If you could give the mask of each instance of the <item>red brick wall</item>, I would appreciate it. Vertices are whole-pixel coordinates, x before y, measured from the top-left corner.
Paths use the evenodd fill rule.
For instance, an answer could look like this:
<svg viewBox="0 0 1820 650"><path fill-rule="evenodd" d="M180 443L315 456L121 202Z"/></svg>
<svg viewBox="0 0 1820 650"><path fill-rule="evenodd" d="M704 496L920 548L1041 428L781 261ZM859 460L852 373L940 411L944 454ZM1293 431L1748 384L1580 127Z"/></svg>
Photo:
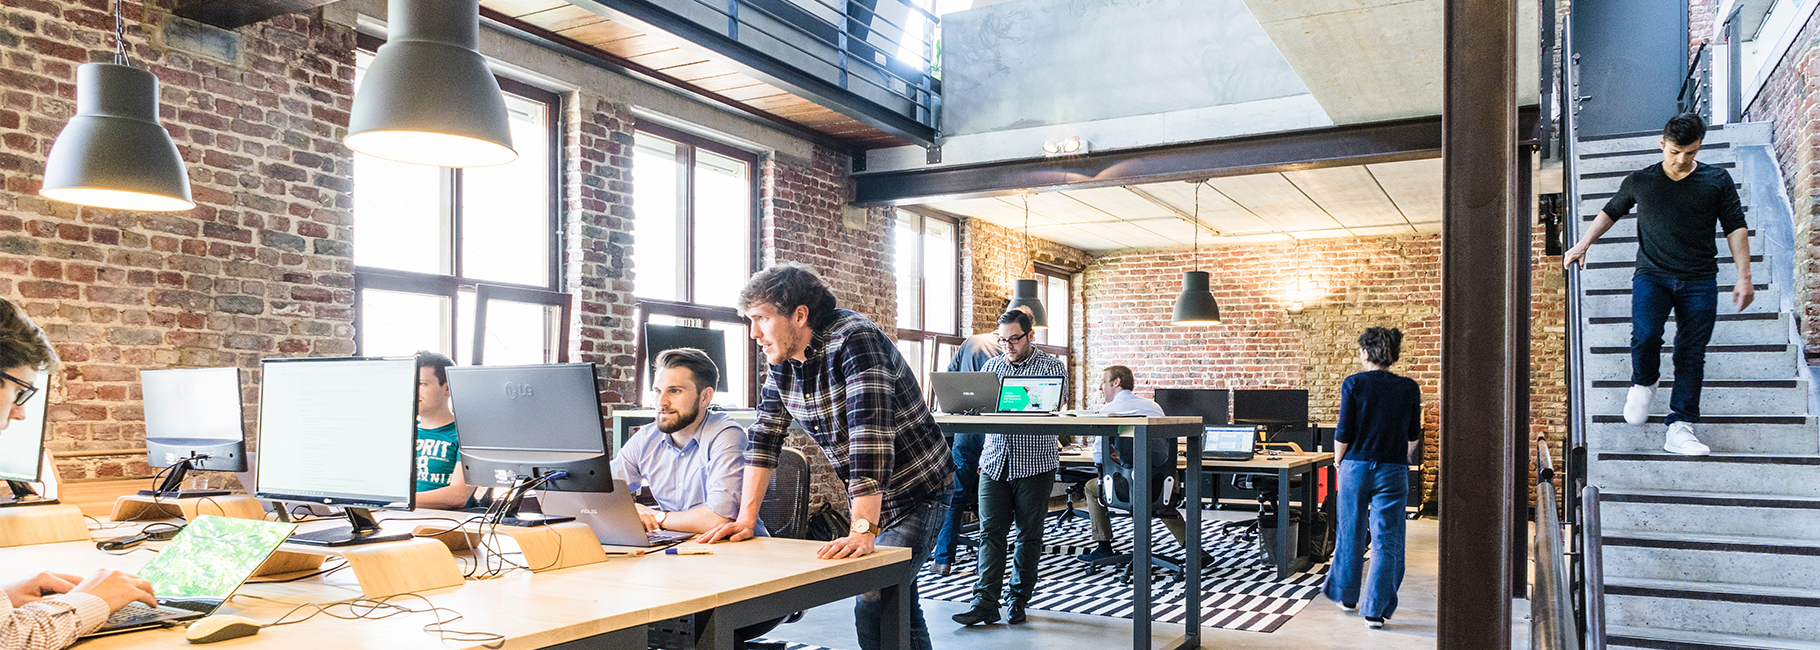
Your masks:
<svg viewBox="0 0 1820 650"><path fill-rule="evenodd" d="M235 365L256 371L261 357L352 353L352 294L350 157L340 143L347 119L354 71L352 30L315 21L309 13L282 17L239 31L241 60L230 63L148 44L147 33L167 17L156 3L143 26L138 3L125 4L134 66L153 71L161 80L161 117L189 167L197 209L173 214L127 213L51 202L37 195L49 146L73 112L75 66L111 58L111 20L104 2L46 1L8 3L0 12L7 29L0 43L5 69L0 79L0 295L19 302L55 340L64 365L50 393L49 448L57 452L135 449L144 444L137 371L179 365ZM65 479L148 474L142 455L60 457L57 470Z"/></svg>
<svg viewBox="0 0 1820 650"><path fill-rule="evenodd" d="M963 219L960 234L963 253L961 261L961 283L965 294L961 300L961 322L968 325L968 334L996 329L996 318L1002 314L1012 294L1015 280L1033 278L1032 261L1076 273L1086 268L1092 258L1086 252L1041 238L1030 237L1027 244L1022 232L977 219ZM1078 301L1073 322L1079 322Z"/></svg>
<svg viewBox="0 0 1820 650"><path fill-rule="evenodd" d="M637 406L635 367L635 301L630 267L634 209L631 179L634 118L630 107L598 97L576 93L565 99L563 127L565 260L563 265L565 290L573 294L571 324L571 361L600 363L602 403L609 409Z"/></svg>
<svg viewBox="0 0 1820 650"><path fill-rule="evenodd" d="M1816 228L1816 214L1820 212L1820 182L1815 173L1817 144L1815 139L1820 130L1820 42L1820 17L1813 17L1805 24L1785 56L1779 61L1757 97L1745 110L1744 119L1752 121L1771 121L1775 150L1793 210L1795 261L1795 300L1807 357L1810 363L1820 361L1820 229Z"/></svg>
<svg viewBox="0 0 1820 650"><path fill-rule="evenodd" d="M1688 0L1689 18L1689 52L1688 57L1690 61L1701 43L1705 42L1711 38L1714 26L1715 14L1720 0Z"/></svg>
<svg viewBox="0 0 1820 650"><path fill-rule="evenodd" d="M896 301L890 243L892 223L885 210L844 210L852 194L848 156L818 145L812 161L792 161L773 155L761 162L761 244L764 267L784 260L811 266L834 292L839 306L866 315L890 336L895 334Z"/></svg>

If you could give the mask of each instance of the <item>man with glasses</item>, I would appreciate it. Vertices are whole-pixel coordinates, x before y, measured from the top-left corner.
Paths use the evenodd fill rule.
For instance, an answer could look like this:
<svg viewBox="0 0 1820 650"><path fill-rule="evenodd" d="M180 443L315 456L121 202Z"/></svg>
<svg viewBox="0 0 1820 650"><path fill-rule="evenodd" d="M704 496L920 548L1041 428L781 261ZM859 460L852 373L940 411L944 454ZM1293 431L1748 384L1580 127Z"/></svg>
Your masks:
<svg viewBox="0 0 1820 650"><path fill-rule="evenodd" d="M963 625L998 622L1007 551L1007 535L1014 520L1018 529L1010 597L1009 623L1017 624L1025 622L1025 610L1034 593L1042 544L1043 523L1058 463L1058 443L1055 435L987 434L980 459L979 508L981 527L978 577L974 590L971 609L951 617L954 621ZM985 364L982 370L1004 376L1067 376L1067 367L1059 358L1034 348L1032 319L1028 312L1013 310L999 316L997 338L1006 351ZM1068 394L1064 379L1063 394Z"/></svg>
<svg viewBox="0 0 1820 650"><path fill-rule="evenodd" d="M0 598L0 650L56 650L73 644L78 637L97 628L114 612L135 601L155 608L157 604L150 583L128 573L103 569L86 578L47 571L4 585L5 598ZM0 418L0 436L11 421L25 419L24 405L40 388L30 381L41 370L54 369L58 360L45 335L15 304L0 298L0 388L0 399L11 403L5 418ZM10 435L31 435L21 431Z"/></svg>

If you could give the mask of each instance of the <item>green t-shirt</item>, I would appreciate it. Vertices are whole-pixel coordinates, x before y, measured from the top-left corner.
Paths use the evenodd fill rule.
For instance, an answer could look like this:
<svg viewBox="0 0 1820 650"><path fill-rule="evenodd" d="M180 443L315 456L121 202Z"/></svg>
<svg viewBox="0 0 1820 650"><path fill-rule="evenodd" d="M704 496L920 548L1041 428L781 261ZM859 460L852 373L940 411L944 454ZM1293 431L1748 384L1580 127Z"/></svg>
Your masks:
<svg viewBox="0 0 1820 650"><path fill-rule="evenodd" d="M418 428L416 448L416 492L424 492L448 486L451 482L459 448L456 425L452 423L433 429Z"/></svg>

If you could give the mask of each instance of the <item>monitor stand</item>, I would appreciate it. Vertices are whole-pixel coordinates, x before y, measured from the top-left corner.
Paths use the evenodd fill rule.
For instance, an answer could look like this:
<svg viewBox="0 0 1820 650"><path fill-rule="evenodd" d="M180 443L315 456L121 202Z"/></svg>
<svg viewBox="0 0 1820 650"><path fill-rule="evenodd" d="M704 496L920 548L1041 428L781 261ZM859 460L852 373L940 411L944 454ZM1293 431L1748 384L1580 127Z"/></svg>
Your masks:
<svg viewBox="0 0 1820 650"><path fill-rule="evenodd" d="M550 515L539 513L521 513L520 509L524 498L529 491L529 485L538 479L527 477L520 477L509 491L504 506L499 515L498 524L504 526L517 526L521 527L542 526L576 520L573 516Z"/></svg>
<svg viewBox="0 0 1820 650"><path fill-rule="evenodd" d="M55 505L59 503L58 499L42 497L31 486L29 482L13 480L6 480L7 485L10 489L10 497L0 497L0 507L47 505Z"/></svg>
<svg viewBox="0 0 1820 650"><path fill-rule="evenodd" d="M156 489L138 491L139 496L178 499L226 496L232 494L226 490L186 490L182 489L189 470L194 469L194 461L206 459L208 456L196 455L179 461L168 468L164 478Z"/></svg>
<svg viewBox="0 0 1820 650"><path fill-rule="evenodd" d="M287 541L291 543L304 545L334 547L408 540L414 536L410 533L388 534L381 534L381 526L368 508L345 507L344 511L350 522L350 526L346 528L340 527L318 531L294 534Z"/></svg>

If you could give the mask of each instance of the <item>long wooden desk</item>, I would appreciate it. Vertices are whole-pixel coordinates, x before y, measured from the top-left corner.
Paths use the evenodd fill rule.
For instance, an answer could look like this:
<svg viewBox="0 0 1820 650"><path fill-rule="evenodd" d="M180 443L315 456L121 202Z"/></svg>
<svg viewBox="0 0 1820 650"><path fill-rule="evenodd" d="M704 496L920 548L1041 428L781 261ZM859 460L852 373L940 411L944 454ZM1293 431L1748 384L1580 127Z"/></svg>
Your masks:
<svg viewBox="0 0 1820 650"><path fill-rule="evenodd" d="M422 592L434 606L461 613L462 619L444 626L448 629L504 635L504 648L577 647L643 650L647 644L646 624L691 614L706 617L708 626L696 645L701 650L731 650L738 628L874 590L881 591L889 614L881 627L883 648L907 648L910 601L899 596L902 586L915 579L908 548L882 547L867 557L844 560L819 560L813 555L820 542L767 538L712 545L713 555L616 557L607 562L539 573L517 570L487 580L468 580L462 586ZM321 615L301 623L268 628L251 637L224 642L218 647L479 648L493 641L451 639L445 642L423 630L437 614L418 613L379 620L340 620ZM360 597L361 589L346 571L287 583L248 583L219 611L270 623L302 603L328 604ZM148 551L110 556L86 542L0 548L0 565L13 570L1 580L45 569L85 574L99 567L136 571L154 556ZM178 627L88 639L77 647L94 649L189 647ZM401 596L392 602L414 609L426 609L422 600ZM125 528L96 532L97 537L114 537L131 532Z"/></svg>

